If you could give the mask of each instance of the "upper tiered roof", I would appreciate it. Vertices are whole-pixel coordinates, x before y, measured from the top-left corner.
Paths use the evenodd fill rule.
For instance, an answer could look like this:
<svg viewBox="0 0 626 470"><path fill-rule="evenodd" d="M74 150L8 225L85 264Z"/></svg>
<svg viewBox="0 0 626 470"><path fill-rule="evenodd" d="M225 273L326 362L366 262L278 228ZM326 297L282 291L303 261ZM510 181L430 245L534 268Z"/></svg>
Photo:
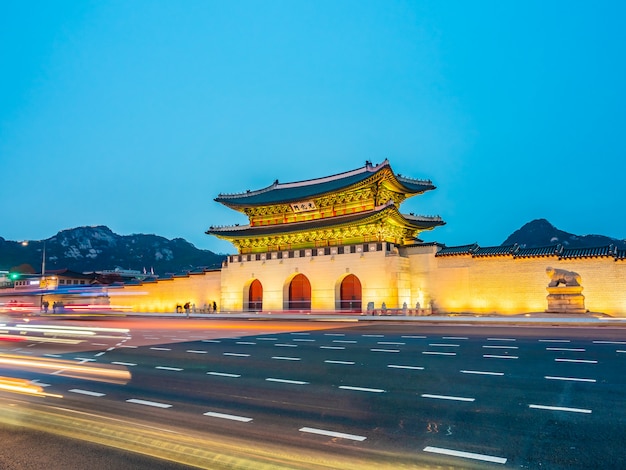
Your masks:
<svg viewBox="0 0 626 470"><path fill-rule="evenodd" d="M389 161L385 160L377 166L368 161L364 167L330 176L288 183L279 183L277 179L272 185L262 189L233 194L219 194L215 200L227 206L238 210L244 207L262 206L288 203L305 200L331 193L345 190L363 183L369 179L378 179L391 190L410 196L422 193L436 188L431 181L409 178L393 173Z"/></svg>

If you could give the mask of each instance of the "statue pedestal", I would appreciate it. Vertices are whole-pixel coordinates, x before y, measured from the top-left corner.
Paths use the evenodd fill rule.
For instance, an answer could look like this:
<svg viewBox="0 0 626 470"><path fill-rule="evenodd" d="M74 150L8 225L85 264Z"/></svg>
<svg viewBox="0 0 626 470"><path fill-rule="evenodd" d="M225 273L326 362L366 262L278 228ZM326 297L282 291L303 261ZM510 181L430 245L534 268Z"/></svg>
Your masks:
<svg viewBox="0 0 626 470"><path fill-rule="evenodd" d="M551 313L569 313L578 314L585 313L584 297L582 294L583 286L558 286L556 287L547 287L548 295L547 297L548 305L546 312Z"/></svg>

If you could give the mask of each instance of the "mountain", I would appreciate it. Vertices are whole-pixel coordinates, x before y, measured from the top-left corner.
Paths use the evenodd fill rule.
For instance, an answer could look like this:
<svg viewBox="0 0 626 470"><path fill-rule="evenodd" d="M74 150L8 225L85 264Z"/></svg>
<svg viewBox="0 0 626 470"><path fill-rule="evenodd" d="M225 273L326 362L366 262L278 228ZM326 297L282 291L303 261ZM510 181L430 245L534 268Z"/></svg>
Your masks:
<svg viewBox="0 0 626 470"><path fill-rule="evenodd" d="M511 245L516 243L522 247L530 248L547 246L561 244L566 248L582 248L607 246L612 244L621 249L626 249L626 240L622 240L600 235L585 235L581 236L572 234L558 229L545 219L538 219L527 223L519 229L511 234L501 245Z"/></svg>
<svg viewBox="0 0 626 470"><path fill-rule="evenodd" d="M177 273L186 272L199 267L219 268L225 256L216 254L208 250L202 250L181 238L169 239L155 235L137 234L125 236L115 234L107 226L92 226L75 228L61 231L54 236L44 241L29 241L27 245L14 241L8 241L0 237L0 270L9 270L13 267L24 264L30 264L36 273L41 271L43 249L45 244L46 261L45 270L66 269L79 272L88 272L113 269L117 267L143 271L144 267L149 273L152 268L156 274Z"/></svg>

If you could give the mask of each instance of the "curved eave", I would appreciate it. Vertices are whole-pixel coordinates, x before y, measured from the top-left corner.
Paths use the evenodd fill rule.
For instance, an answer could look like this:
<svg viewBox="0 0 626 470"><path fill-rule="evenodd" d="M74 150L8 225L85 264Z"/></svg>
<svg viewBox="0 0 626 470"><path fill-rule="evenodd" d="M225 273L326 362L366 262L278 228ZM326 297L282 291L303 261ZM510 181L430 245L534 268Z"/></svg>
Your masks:
<svg viewBox="0 0 626 470"><path fill-rule="evenodd" d="M430 230L446 223L438 217L423 217L401 214L393 204L388 204L372 210L349 215L339 216L287 224L278 224L252 227L248 225L221 227L212 227L204 233L224 238L250 238L297 232L332 228L360 224L366 224L375 223L386 218L390 219L395 224L419 231Z"/></svg>
<svg viewBox="0 0 626 470"><path fill-rule="evenodd" d="M281 204L287 204L322 196L340 191L344 191L356 186L380 172L388 172L386 185L392 189L410 195L418 194L436 188L429 180L418 180L395 175L391 169L389 162L387 160L375 166L368 162L364 167L331 176L283 184L276 182L262 189L235 194L219 194L214 200L236 210L240 210L246 207L252 207Z"/></svg>

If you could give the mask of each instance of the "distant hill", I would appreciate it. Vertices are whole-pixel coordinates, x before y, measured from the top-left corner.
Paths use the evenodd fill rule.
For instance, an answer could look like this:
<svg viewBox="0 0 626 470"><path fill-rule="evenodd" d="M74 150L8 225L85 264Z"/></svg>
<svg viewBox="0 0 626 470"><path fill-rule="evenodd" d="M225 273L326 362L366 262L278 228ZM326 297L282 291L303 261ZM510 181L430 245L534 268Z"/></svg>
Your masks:
<svg viewBox="0 0 626 470"><path fill-rule="evenodd" d="M547 246L561 244L566 248L577 248L598 247L607 246L612 244L621 249L626 249L626 240L622 240L600 235L575 235L558 229L545 219L538 219L527 223L508 237L501 245L511 245L516 243L522 247L530 248Z"/></svg>
<svg viewBox="0 0 626 470"><path fill-rule="evenodd" d="M46 240L46 271L65 268L79 272L114 269L117 267L143 271L144 267L149 273L152 268L155 273L162 276L167 273L183 273L200 267L219 268L225 256L216 254L211 251L199 249L182 238L168 239L154 235L136 234L124 236L113 233L107 226L92 226L75 228L61 231L56 235ZM41 271L43 241L29 241L26 246L16 241L8 241L0 237L0 270L8 270L13 267L24 264L30 264L36 273Z"/></svg>

